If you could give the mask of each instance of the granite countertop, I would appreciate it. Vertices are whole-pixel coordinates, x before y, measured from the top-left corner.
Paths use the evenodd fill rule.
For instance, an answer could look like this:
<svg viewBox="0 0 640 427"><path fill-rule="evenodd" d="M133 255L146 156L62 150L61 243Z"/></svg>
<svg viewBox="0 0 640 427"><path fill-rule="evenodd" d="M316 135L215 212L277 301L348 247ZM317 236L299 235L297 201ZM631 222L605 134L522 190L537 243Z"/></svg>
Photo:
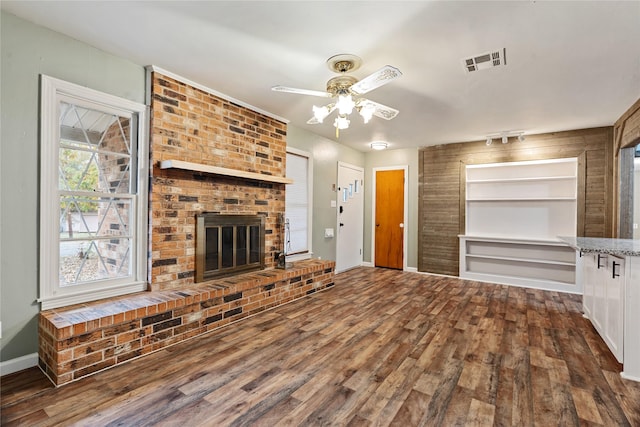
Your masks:
<svg viewBox="0 0 640 427"><path fill-rule="evenodd" d="M566 237L560 236L559 239L572 247L585 253L600 253L621 256L640 256L640 240L634 239L591 238L585 237Z"/></svg>

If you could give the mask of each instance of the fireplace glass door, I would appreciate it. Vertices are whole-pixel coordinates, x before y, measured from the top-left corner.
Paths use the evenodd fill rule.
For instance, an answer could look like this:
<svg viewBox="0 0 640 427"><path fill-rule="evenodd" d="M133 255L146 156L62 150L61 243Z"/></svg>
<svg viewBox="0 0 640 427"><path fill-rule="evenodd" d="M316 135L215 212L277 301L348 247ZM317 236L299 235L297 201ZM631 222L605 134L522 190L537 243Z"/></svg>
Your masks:
<svg viewBox="0 0 640 427"><path fill-rule="evenodd" d="M197 216L196 282L212 279L216 277L227 276L237 273L264 268L264 217L259 215L233 215L211 214L206 213Z"/></svg>

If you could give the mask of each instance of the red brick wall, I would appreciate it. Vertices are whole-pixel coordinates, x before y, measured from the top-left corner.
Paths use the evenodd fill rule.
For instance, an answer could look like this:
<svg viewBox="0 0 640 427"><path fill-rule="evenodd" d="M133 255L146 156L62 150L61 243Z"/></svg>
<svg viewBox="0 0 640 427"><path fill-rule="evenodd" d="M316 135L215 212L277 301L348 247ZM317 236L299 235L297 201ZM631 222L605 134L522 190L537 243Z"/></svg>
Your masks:
<svg viewBox="0 0 640 427"><path fill-rule="evenodd" d="M211 212L266 215L265 261L267 268L275 267L275 256L281 247L282 235L276 224L277 213L285 213L285 185L171 169L159 169L159 161L172 159L276 176L286 176L286 123L243 107L161 74L154 72L152 76L151 105L151 170L149 204L151 214L150 223L150 282L153 290L178 289L194 284L195 268L195 215L202 212Z"/></svg>

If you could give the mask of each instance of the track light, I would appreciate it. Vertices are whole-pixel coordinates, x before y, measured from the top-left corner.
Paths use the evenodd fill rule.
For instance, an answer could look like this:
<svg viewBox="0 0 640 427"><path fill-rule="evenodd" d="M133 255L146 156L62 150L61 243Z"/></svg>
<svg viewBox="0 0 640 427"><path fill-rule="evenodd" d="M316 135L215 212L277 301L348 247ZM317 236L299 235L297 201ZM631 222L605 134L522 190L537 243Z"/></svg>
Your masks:
<svg viewBox="0 0 640 427"><path fill-rule="evenodd" d="M509 143L509 138L517 138L519 142L524 142L525 138L524 132L520 131L508 131L487 135L486 140L486 145L491 146L494 139L500 139L503 145Z"/></svg>

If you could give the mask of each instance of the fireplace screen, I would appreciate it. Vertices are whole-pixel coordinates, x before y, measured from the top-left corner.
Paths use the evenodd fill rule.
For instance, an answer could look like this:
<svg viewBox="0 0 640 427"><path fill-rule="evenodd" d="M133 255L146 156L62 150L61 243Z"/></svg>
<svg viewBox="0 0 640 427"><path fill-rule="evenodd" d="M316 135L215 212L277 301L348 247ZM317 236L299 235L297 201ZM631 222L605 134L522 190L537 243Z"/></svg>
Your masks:
<svg viewBox="0 0 640 427"><path fill-rule="evenodd" d="M196 246L196 283L218 277L264 268L265 242L264 215L227 215L208 213L197 215Z"/></svg>

